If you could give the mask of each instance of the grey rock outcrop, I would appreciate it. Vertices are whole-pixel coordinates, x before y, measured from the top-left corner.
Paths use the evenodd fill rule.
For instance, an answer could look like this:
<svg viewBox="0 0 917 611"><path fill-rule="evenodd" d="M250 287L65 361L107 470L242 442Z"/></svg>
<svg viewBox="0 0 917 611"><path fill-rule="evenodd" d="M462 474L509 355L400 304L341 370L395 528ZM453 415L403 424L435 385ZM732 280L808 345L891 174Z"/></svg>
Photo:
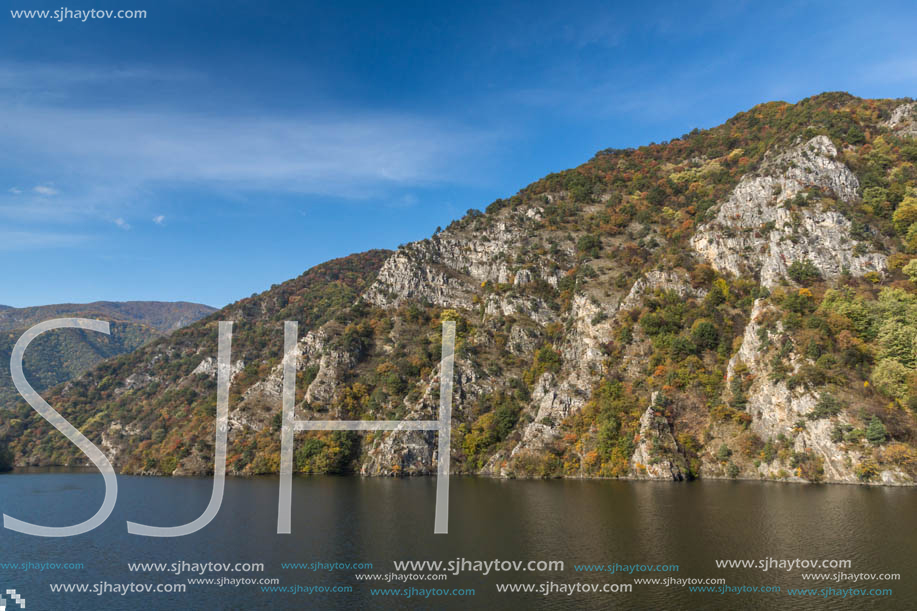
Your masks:
<svg viewBox="0 0 917 611"><path fill-rule="evenodd" d="M845 271L856 276L885 270L885 257L875 251L857 255L856 242L851 238L851 222L835 210L818 210L811 206L797 210L784 205L810 187L823 189L844 202L857 199L858 181L851 171L836 159L837 151L827 136L818 136L767 161L758 175L742 179L728 199L718 207L714 219L699 228L691 240L692 248L718 271L739 275L745 273L759 275L761 284L769 288L779 284L792 262L810 260L826 278L835 278Z"/></svg>
<svg viewBox="0 0 917 611"><path fill-rule="evenodd" d="M748 399L746 410L752 417L750 429L762 439L773 441L782 436L792 440L793 451L801 454L809 452L822 461L825 481L853 483L859 481L855 469L866 457L860 448L833 441L831 433L835 425L851 424L845 415L814 419L809 419L819 399L814 393L800 389L791 389L784 380L775 381L771 375L769 350L775 350L774 344L781 341L782 327L778 321L770 331L762 321L767 313L767 307L760 298L755 303L739 349L729 362L728 375L729 382L736 376L741 362L747 369L746 375L753 380L747 393ZM793 469L777 460L769 464L762 463L754 474L763 477L782 477L781 471L791 474L786 478L801 481L800 477L792 473ZM796 373L805 362L805 357L792 352L785 358L791 365L790 375ZM896 472L891 478L901 478L902 474Z"/></svg>
<svg viewBox="0 0 917 611"><path fill-rule="evenodd" d="M631 468L636 479L682 480L687 476L683 459L680 454L670 426L664 415L660 414L657 407L658 393L653 393L652 402L640 418L639 436L634 453L631 459Z"/></svg>
<svg viewBox="0 0 917 611"><path fill-rule="evenodd" d="M884 125L900 135L909 137L913 137L917 136L917 103L912 102L900 105L894 109L890 118Z"/></svg>

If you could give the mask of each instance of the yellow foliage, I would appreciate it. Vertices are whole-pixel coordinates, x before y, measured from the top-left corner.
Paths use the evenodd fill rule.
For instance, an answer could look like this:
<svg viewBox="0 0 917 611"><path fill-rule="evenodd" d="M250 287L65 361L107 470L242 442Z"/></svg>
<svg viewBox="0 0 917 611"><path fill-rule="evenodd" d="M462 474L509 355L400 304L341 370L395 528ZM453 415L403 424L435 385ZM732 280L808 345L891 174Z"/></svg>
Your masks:
<svg viewBox="0 0 917 611"><path fill-rule="evenodd" d="M720 291L724 299L728 300L730 293L727 281L723 278L717 278L714 282L714 286Z"/></svg>
<svg viewBox="0 0 917 611"><path fill-rule="evenodd" d="M454 309L444 309L440 317L442 321L458 321L462 320L461 315Z"/></svg>

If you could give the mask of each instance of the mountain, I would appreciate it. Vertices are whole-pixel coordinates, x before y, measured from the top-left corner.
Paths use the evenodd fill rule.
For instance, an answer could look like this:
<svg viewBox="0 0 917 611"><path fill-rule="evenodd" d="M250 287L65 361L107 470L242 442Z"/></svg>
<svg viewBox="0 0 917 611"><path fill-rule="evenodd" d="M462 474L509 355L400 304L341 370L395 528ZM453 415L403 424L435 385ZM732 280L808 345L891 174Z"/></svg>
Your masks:
<svg viewBox="0 0 917 611"><path fill-rule="evenodd" d="M41 335L31 345L24 358L24 370L32 386L39 391L71 379L90 369L104 359L130 352L156 338L160 337L216 311L216 309L205 305L183 302L96 302L88 304L61 304L21 308L0 307L0 363L5 364L0 370L0 406L7 407L20 399L12 382L8 365L14 344L28 328L39 322L55 318L76 317L108 320L111 324L110 336L73 329L67 329Z"/></svg>
<svg viewBox="0 0 917 611"><path fill-rule="evenodd" d="M59 304L19 308L0 306L0 331L26 329L39 322L53 318L70 317L102 317L107 319L142 324L162 334L166 334L198 320L217 310L207 305L185 302L133 301L121 302L100 301L86 304Z"/></svg>
<svg viewBox="0 0 917 611"><path fill-rule="evenodd" d="M911 100L867 100L830 92L795 103L773 102L757 106L717 127L635 149L605 150L577 168L547 176L481 211L473 210L436 235L389 252L373 251L331 261L95 369L46 393L48 401L101 447L123 472L182 475L212 471L215 408L217 320L234 320L228 470L238 474L275 472L279 467L283 320L299 320L296 419L435 419L441 320L457 321L452 450L453 471L508 477L732 478L914 484L917 468L917 105ZM295 470L303 472L397 475L434 473L436 462L434 432L312 432L296 434ZM0 420L0 432L21 464L85 464L85 457L28 409L20 406Z"/></svg>

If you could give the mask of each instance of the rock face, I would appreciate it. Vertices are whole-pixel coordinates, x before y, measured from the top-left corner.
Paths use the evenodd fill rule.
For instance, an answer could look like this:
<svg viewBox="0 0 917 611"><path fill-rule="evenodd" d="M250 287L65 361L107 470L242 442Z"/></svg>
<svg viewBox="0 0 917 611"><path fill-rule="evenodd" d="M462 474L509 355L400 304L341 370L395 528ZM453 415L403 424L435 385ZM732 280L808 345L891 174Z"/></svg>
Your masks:
<svg viewBox="0 0 917 611"><path fill-rule="evenodd" d="M216 360L212 357L205 357L200 363L191 373L194 375L203 375L211 378L216 379L217 375L217 365ZM245 367L244 361L235 361L230 366L230 381ZM133 376L127 380L132 381ZM152 379L147 377L147 381Z"/></svg>
<svg viewBox="0 0 917 611"><path fill-rule="evenodd" d="M379 476L406 475L421 475L436 472L438 457L438 447L436 441L436 433L429 431L410 431L396 430L379 436L369 443L360 467L361 475ZM453 410L461 413L468 405L485 392L485 388L480 384L475 371L456 362L453 379ZM438 390L439 376L435 375L426 381L425 391L421 398L415 402L405 401L406 413L404 420L438 420Z"/></svg>
<svg viewBox="0 0 917 611"><path fill-rule="evenodd" d="M831 422L827 420L807 420L817 404L817 397L811 392L789 390L785 381L774 382L771 378L771 370L765 357L768 353L768 346L773 347L783 329L778 323L772 333L761 321L767 312L762 300L757 300L754 305L748 325L745 330L741 347L729 362L729 380L734 379L739 363L747 365L747 375L754 379L748 393L749 398L747 410L752 416L751 429L765 439L774 439L782 434L794 437L794 449L800 453L812 448L824 461L825 476L832 481L855 481L854 467L862 457L857 454L849 456L840 444L832 442L830 436ZM792 364L793 372L797 371L805 359L796 354L789 354L788 359ZM776 476L777 466L761 465L760 470L764 476Z"/></svg>
<svg viewBox="0 0 917 611"><path fill-rule="evenodd" d="M645 479L674 480L679 481L685 479L684 459L680 456L679 451L670 426L665 417L657 411L662 406L658 406L659 394L654 392L651 404L641 417L637 444L631 462L636 478Z"/></svg>
<svg viewBox="0 0 917 611"><path fill-rule="evenodd" d="M890 119L886 122L886 126L902 136L913 137L917 136L917 103L906 103L895 108Z"/></svg>
<svg viewBox="0 0 917 611"><path fill-rule="evenodd" d="M819 398L812 392L790 389L784 380L774 381L768 357L777 351L783 329L778 321L771 330L763 322L768 309L760 299L755 302L740 348L730 361L728 375L730 382L738 375L737 371L742 366L747 368L743 375L753 380L749 389L747 411L752 417L750 428L762 438L772 440L782 435L792 440L793 451L801 455L813 453L824 472L825 480L831 482L857 482L856 468L866 457L860 449L832 439L832 429L836 426L850 425L849 418L842 414L832 418L812 418ZM761 464L757 469L758 474L765 477L777 477L782 466L777 462L773 464ZM806 364L807 358L792 352L786 358L792 368L788 373L793 374ZM896 469L885 474L886 483L909 481L905 474ZM805 481L798 473L785 476L796 481Z"/></svg>
<svg viewBox="0 0 917 611"><path fill-rule="evenodd" d="M844 164L836 160L837 150L826 136L818 136L766 161L760 174L742 179L727 201L720 205L713 220L699 228L691 241L693 248L717 270L739 275L746 274L759 275L762 286L775 287L787 273L788 267L795 261L812 261L826 277L835 278L845 271L857 276L885 270L885 257L878 253L855 254L856 241L851 237L851 223L838 212L831 210L819 210L814 203L799 210L792 210L784 205L798 196L809 197L806 191L815 187L846 203L857 199L858 180Z"/></svg>
<svg viewBox="0 0 917 611"><path fill-rule="evenodd" d="M650 271L646 276L638 279L634 284L618 309L628 310L641 305L645 297L656 291L671 291L682 297L700 299L706 295L706 291L702 289L695 289L683 275L670 271Z"/></svg>
<svg viewBox="0 0 917 611"><path fill-rule="evenodd" d="M384 307L396 305L409 300L422 301L441 306L471 308L473 296L481 283L487 282L520 286L531 282L536 278L557 286L558 274L536 264L523 267L512 264L526 240L527 234L540 217L539 209L530 209L523 213L507 216L505 220L483 226L480 231L458 237L448 231L403 247L384 264L375 282L364 295L364 299L375 305ZM519 307L510 301L497 299L487 305L490 313L508 315Z"/></svg>

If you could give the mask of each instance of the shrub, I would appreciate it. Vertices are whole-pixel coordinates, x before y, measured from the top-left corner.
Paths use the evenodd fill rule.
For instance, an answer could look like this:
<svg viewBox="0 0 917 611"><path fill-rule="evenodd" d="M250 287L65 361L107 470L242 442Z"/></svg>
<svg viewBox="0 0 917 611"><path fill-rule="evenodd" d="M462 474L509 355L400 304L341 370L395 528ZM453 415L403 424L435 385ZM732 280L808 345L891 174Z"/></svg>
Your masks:
<svg viewBox="0 0 917 611"><path fill-rule="evenodd" d="M882 453L881 460L884 462L894 464L913 476L917 471L917 450L905 444L899 443L891 443Z"/></svg>
<svg viewBox="0 0 917 611"><path fill-rule="evenodd" d="M808 420L817 420L834 416L840 413L842 405L834 396L828 393L822 393L819 398L812 412L807 415Z"/></svg>
<svg viewBox="0 0 917 611"><path fill-rule="evenodd" d="M809 481L817 482L822 480L824 475L824 463L823 458L814 454L810 449L804 452L792 452L789 462L791 467L795 468L797 476L801 477Z"/></svg>
<svg viewBox="0 0 917 611"><path fill-rule="evenodd" d="M531 368L523 375L527 384L532 385L546 372L557 373L560 369L562 365L562 355L550 346L546 345L540 348L536 351L534 361Z"/></svg>
<svg viewBox="0 0 917 611"><path fill-rule="evenodd" d="M841 443L845 440L846 436L849 432L853 430L852 426L839 423L836 423L833 427L830 434L830 438L833 443Z"/></svg>
<svg viewBox="0 0 917 611"><path fill-rule="evenodd" d="M777 454L777 448L770 439L765 444L761 454L762 459L765 463L770 464L776 458Z"/></svg>
<svg viewBox="0 0 917 611"><path fill-rule="evenodd" d="M870 481L879 476L879 470L877 464L871 459L867 459L860 463L855 470L857 477L862 481Z"/></svg>
<svg viewBox="0 0 917 611"><path fill-rule="evenodd" d="M807 259L802 261L795 261L788 267L788 276L795 282L802 285L808 285L822 278L822 274L812 261Z"/></svg>
<svg viewBox="0 0 917 611"><path fill-rule="evenodd" d="M577 243L577 249L582 254L594 258L598 257L601 247L601 240L595 235L588 234L580 237Z"/></svg>
<svg viewBox="0 0 917 611"><path fill-rule="evenodd" d="M739 449L744 456L748 458L754 458L759 456L764 445L761 439L754 432L747 431L738 436L738 443Z"/></svg>

